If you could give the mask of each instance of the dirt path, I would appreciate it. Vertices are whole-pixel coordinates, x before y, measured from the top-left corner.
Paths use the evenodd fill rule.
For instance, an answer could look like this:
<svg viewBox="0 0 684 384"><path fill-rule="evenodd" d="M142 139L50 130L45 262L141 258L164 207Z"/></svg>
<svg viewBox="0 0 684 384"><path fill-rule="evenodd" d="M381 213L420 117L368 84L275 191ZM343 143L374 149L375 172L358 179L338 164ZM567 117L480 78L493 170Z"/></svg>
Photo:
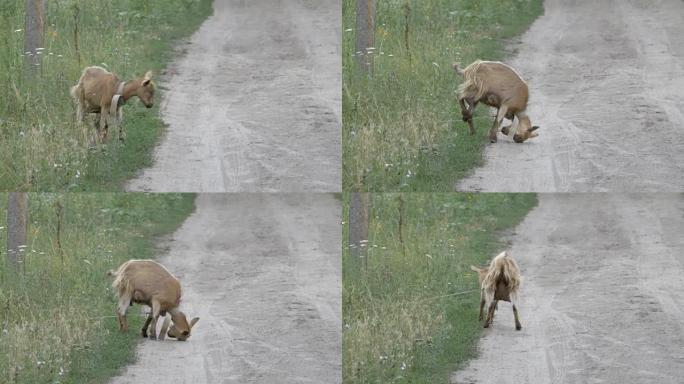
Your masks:
<svg viewBox="0 0 684 384"><path fill-rule="evenodd" d="M181 308L190 316L201 317L188 342L166 341L143 341L138 350L138 361L112 383L174 382L179 383L341 383L341 223L341 205L332 195L316 194L299 195L243 194L209 194L198 196L197 210L171 238L168 255L160 260L182 280L184 293Z"/></svg>
<svg viewBox="0 0 684 384"><path fill-rule="evenodd" d="M486 330L480 346L481 355L464 370L452 375L452 383L674 383L681 383L684 366L684 297L681 293L684 278L684 195L664 194L652 195L561 194L540 196L540 203L519 226L512 238L512 253L518 260L525 278L520 308L523 331L515 332L509 303L500 305L492 328Z"/></svg>
<svg viewBox="0 0 684 384"><path fill-rule="evenodd" d="M341 190L341 43L340 39L341 9L339 0L215 0L214 13L193 36L183 55L169 69L170 75L162 85L168 89L161 106L161 114L168 127L164 138L154 153L154 165L128 184L127 189L134 191L254 192L258 191L299 192L333 192Z"/></svg>
<svg viewBox="0 0 684 384"><path fill-rule="evenodd" d="M485 152L486 164L456 186L460 190L495 191L535 191L540 192L597 191L684 191L684 103L681 98L684 85L684 4L681 0L634 0L578 1L546 0L544 13L523 37L516 56L511 62L529 82L531 95L529 113L535 125L540 125L540 137L519 145L501 136L498 144L489 146Z"/></svg>

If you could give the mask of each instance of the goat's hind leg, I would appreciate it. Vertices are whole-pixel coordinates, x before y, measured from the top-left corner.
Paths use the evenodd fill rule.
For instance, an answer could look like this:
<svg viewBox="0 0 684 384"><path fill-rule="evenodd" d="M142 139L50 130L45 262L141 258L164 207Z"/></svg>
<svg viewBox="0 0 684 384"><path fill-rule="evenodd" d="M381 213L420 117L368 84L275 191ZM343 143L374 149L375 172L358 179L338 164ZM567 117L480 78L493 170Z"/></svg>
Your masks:
<svg viewBox="0 0 684 384"><path fill-rule="evenodd" d="M473 123L473 113L476 106L477 102L471 99L467 99L463 97L459 97L458 100L460 105L462 116L463 121L468 123L469 131L471 135L475 134L475 131Z"/></svg>
<svg viewBox="0 0 684 384"><path fill-rule="evenodd" d="M131 296L125 295L121 297L120 296L117 308L117 317L120 331L125 332L129 329L128 328L126 317L127 309L129 307L131 300Z"/></svg>
<svg viewBox="0 0 684 384"><path fill-rule="evenodd" d="M482 293L480 303L478 320L481 321L483 320L484 316L484 309L486 302L484 295Z"/></svg>
<svg viewBox="0 0 684 384"><path fill-rule="evenodd" d="M484 328L488 328L492 322L493 320L495 310L497 306L497 301L495 300L489 303L487 318L484 324Z"/></svg>
<svg viewBox="0 0 684 384"><path fill-rule="evenodd" d="M516 330L520 331L522 327L519 318L519 316L516 304L517 300L514 300L512 297L511 299L512 309L514 314L515 326Z"/></svg>

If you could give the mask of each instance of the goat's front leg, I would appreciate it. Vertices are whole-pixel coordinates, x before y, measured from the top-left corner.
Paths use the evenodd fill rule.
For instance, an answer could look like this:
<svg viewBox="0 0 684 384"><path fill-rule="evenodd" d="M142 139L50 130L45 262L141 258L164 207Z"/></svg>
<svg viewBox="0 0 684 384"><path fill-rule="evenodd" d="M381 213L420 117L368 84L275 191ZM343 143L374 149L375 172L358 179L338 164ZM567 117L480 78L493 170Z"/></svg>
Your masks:
<svg viewBox="0 0 684 384"><path fill-rule="evenodd" d="M126 141L125 140L125 133L124 128L122 123L123 117L122 112L122 108L118 106L116 114L116 118L119 129L119 140L122 142Z"/></svg>
<svg viewBox="0 0 684 384"><path fill-rule="evenodd" d="M503 105L498 109L498 112L489 133L489 138L491 143L497 143L497 136L499 129L499 127L503 121L506 115L507 111L507 106Z"/></svg>
<svg viewBox="0 0 684 384"><path fill-rule="evenodd" d="M157 321L160 315L160 304L157 300L153 300L152 303L152 312L150 315L152 319L151 320L151 333L149 334L149 338L153 340L156 340L157 336L157 331L156 327Z"/></svg>
<svg viewBox="0 0 684 384"><path fill-rule="evenodd" d="M492 322L493 321L494 313L495 310L497 305L497 300L495 300L489 303L488 312L487 318L484 324L484 328L488 328Z"/></svg>
<svg viewBox="0 0 684 384"><path fill-rule="evenodd" d="M152 320L153 320L152 313L150 313L147 318L142 328L141 333L142 337L147 338L148 336L147 330Z"/></svg>

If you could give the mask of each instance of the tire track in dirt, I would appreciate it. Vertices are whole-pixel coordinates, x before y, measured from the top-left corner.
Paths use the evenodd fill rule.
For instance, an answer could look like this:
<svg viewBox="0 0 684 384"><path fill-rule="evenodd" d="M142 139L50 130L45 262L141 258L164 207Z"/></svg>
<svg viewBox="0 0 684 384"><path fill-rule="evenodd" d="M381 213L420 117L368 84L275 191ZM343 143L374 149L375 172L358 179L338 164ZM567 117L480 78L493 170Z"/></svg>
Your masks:
<svg viewBox="0 0 684 384"><path fill-rule="evenodd" d="M511 238L511 253L520 264L524 279L520 307L522 331L516 333L510 304L500 303L493 326L486 330L480 344L480 356L450 378L452 383L646 383L680 383L684 369L684 298L680 288L684 280L684 194L647 194L623 195L601 194L540 194L540 203L517 228ZM473 321L477 320L477 308L473 308Z"/></svg>
<svg viewBox="0 0 684 384"><path fill-rule="evenodd" d="M197 197L197 209L164 245L168 250L161 260L181 281L183 289L182 310L189 316L199 316L200 320L188 342L142 340L137 352L137 361L111 383L171 382L185 383L341 383L341 204L330 194L202 194ZM134 306L129 311L136 311L142 307Z"/></svg>
<svg viewBox="0 0 684 384"><path fill-rule="evenodd" d="M635 0L577 1L545 0L545 15L540 17L513 47L518 52L511 62L529 83L531 95L529 113L534 124L540 126L540 136L519 146L506 137L485 149L485 165L457 184L455 189L467 191L536 192L678 192L684 190L684 134L684 104L681 91L684 87L684 24L680 21L684 10L684 2L675 0Z"/></svg>
<svg viewBox="0 0 684 384"><path fill-rule="evenodd" d="M184 54L168 68L169 75L163 85L168 90L161 104L161 114L168 127L160 145L155 149L153 166L128 183L126 189L131 191L178 192L336 192L341 190L341 7L338 0L215 0L214 13L200 28L183 48Z"/></svg>

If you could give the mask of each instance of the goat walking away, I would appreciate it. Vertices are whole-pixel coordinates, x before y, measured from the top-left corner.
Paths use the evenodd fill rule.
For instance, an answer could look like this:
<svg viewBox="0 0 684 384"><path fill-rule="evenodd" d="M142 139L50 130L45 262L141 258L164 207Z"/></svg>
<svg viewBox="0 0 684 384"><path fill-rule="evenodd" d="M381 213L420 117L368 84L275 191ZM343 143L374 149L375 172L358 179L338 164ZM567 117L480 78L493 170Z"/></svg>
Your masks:
<svg viewBox="0 0 684 384"><path fill-rule="evenodd" d="M483 313L485 306L487 309L487 317L484 324L484 328L488 328L492 322L497 305L499 300L511 302L514 315L516 331L522 328L519 318L516 304L518 301L518 293L522 279L519 268L515 260L504 251L495 257L491 262L489 266L480 268L475 266L471 266L472 271L477 272L479 284L481 288L481 295L479 315L479 321L483 320Z"/></svg>
<svg viewBox="0 0 684 384"><path fill-rule="evenodd" d="M125 82L103 68L95 66L91 66L84 69L77 85L71 87L70 94L76 103L77 111L77 123L83 123L87 113L95 113L100 115L99 120L95 123L102 142L106 141L110 124L119 126L119 140L124 141L124 135L122 123L122 107L132 96L137 96L147 108L152 108L155 86L152 80L152 72L148 71L144 77Z"/></svg>
<svg viewBox="0 0 684 384"><path fill-rule="evenodd" d="M178 309L181 298L181 288L179 280L168 271L164 266L153 260L129 260L121 265L116 271L108 271L109 276L115 276L112 285L118 296L117 315L120 330L124 332L128 329L126 315L128 307L134 303L143 304L151 307L151 311L143 326L141 333L144 338L148 336L147 330L151 323L150 339L156 339L156 326L159 316L166 316L167 311L171 316L172 324L168 331L167 336L183 341L190 337L191 330L200 318L197 317L188 322L184 313ZM168 324L164 324L162 329L164 330Z"/></svg>
<svg viewBox="0 0 684 384"><path fill-rule="evenodd" d="M458 101L461 109L463 121L467 122L471 134L475 133L472 118L473 113L478 103L481 102L491 107L497 108L497 115L489 132L490 142L495 143L497 139L497 134L503 121L504 117L512 121L512 125L501 128L501 132L508 136L512 126L515 133L512 139L517 143L521 143L530 138L537 137L538 126L532 126L526 111L529 95L528 85L515 70L509 66L500 62L477 60L464 69L459 68L458 63L454 63L453 67L457 74L465 79L458 89Z"/></svg>

